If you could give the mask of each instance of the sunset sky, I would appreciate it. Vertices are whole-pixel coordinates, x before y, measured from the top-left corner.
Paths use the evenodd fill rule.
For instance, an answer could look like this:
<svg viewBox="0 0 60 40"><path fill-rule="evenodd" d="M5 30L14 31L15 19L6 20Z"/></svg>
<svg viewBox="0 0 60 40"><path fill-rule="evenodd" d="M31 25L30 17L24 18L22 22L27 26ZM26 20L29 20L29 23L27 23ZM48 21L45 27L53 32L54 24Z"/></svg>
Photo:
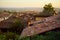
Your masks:
<svg viewBox="0 0 60 40"><path fill-rule="evenodd" d="M17 8L22 7L43 7L45 4L52 3L53 7L55 7L60 8L60 0L0 0L0 7L13 7Z"/></svg>

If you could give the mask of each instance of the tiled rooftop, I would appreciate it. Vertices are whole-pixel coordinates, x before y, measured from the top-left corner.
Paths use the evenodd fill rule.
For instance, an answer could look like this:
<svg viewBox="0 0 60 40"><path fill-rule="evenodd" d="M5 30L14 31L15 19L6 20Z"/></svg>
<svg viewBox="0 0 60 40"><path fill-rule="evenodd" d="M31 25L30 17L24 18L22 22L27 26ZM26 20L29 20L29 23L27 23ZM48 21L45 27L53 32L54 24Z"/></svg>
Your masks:
<svg viewBox="0 0 60 40"><path fill-rule="evenodd" d="M37 23L37 24L30 26L24 29L21 34L21 37L34 35L37 34L38 34L51 30L58 28L60 28L60 13L59 15L53 16L46 18L45 18L40 21L45 20L43 22L38 24L38 22L34 22L36 23ZM46 19L47 19L47 20L46 21Z"/></svg>

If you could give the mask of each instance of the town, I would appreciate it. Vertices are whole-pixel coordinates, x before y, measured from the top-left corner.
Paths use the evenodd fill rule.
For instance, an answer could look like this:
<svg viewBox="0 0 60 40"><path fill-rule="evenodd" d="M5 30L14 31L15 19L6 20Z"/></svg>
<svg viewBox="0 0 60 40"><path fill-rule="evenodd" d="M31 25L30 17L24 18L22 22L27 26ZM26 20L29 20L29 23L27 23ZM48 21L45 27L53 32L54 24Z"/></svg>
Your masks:
<svg viewBox="0 0 60 40"><path fill-rule="evenodd" d="M49 3L49 4L44 6L42 11L41 12L39 11L30 10L26 10L22 12L23 11L17 11L19 12L15 11L4 10L0 11L0 34L4 36L3 37L1 40L3 39L4 40L19 40L17 39L22 40L20 39L21 37L25 37L29 36L29 37L34 35L43 33L48 31L53 30L58 28L59 30L60 26L60 11L58 12L53 9L55 8L53 8L51 3ZM5 34L5 39L4 37ZM21 39L23 40L25 39ZM59 31L59 33L60 33L60 32Z"/></svg>

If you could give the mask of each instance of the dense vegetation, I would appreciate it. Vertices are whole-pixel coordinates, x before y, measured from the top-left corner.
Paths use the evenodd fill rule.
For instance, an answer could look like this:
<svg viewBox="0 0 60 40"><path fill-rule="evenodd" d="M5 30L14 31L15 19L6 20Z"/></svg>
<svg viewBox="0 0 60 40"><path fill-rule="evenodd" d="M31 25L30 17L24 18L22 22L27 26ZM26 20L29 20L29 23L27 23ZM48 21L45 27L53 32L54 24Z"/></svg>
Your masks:
<svg viewBox="0 0 60 40"><path fill-rule="evenodd" d="M43 7L43 11L36 15L35 16L43 17L54 16L52 15L56 14L54 8L50 2L49 4L47 4Z"/></svg>
<svg viewBox="0 0 60 40"><path fill-rule="evenodd" d="M7 33L0 32L0 40L7 40L11 39L12 40L18 40L19 36L19 35L13 32L5 32Z"/></svg>
<svg viewBox="0 0 60 40"><path fill-rule="evenodd" d="M60 40L60 31L50 31L48 32L47 32L43 34L36 35L29 37L22 38L21 40Z"/></svg>
<svg viewBox="0 0 60 40"><path fill-rule="evenodd" d="M55 12L55 11L51 3L49 3L49 4L44 6L43 8L44 8L42 15L45 16L53 16Z"/></svg>
<svg viewBox="0 0 60 40"><path fill-rule="evenodd" d="M0 32L0 40L10 40L8 39L15 40L60 40L60 31L55 31L57 30L53 31L50 31L45 33L32 36L19 39L20 35L17 34L13 32L8 32L4 33Z"/></svg>

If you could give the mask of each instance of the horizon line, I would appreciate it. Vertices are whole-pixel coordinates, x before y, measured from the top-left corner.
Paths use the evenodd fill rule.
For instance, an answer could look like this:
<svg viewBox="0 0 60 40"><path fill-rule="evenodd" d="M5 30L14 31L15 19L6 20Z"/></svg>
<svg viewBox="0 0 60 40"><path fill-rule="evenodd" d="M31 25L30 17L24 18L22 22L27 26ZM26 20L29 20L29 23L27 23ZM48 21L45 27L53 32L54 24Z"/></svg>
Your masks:
<svg viewBox="0 0 60 40"><path fill-rule="evenodd" d="M0 7L1 8L44 8L42 7ZM56 8L60 8L60 7L53 7Z"/></svg>

